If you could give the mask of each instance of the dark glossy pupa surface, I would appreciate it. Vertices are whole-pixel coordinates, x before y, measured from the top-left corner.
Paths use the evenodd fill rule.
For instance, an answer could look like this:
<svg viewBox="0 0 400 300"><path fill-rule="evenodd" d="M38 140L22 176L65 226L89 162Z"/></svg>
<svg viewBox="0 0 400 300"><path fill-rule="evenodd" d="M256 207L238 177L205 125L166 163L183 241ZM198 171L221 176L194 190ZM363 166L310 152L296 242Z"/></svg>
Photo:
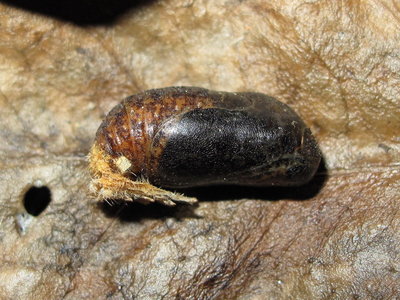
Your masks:
<svg viewBox="0 0 400 300"><path fill-rule="evenodd" d="M290 186L304 184L312 178L319 164L321 156L315 140L310 131L296 113L286 105L264 94L248 92L242 93L219 92L195 87L170 87L151 90L128 97L112 109L98 129L95 142L89 155L90 169L92 177L92 191L96 193L100 199L121 199L148 202L158 201L167 205L174 205L174 201L193 202L197 200L164 189L223 184L232 184L256 186Z"/></svg>

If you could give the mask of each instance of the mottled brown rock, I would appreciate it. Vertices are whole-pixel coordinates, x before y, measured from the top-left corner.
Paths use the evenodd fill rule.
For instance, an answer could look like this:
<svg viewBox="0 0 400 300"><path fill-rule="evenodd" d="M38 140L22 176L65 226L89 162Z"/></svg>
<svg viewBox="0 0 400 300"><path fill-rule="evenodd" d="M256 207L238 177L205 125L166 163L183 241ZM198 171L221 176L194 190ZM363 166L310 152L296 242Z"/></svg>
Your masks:
<svg viewBox="0 0 400 300"><path fill-rule="evenodd" d="M153 2L127 12L115 24L104 26L80 27L46 16L0 4L0 11L0 280L0 299L263 299L363 298L387 299L398 297L400 236L399 211L400 182L399 99L400 95L399 8L394 1L190 1L169 0ZM146 89L181 85L199 86L215 90L236 91L256 91L270 95L291 106L312 130L324 154L326 169L321 169L313 182L301 188L267 189L213 187L191 190L186 193L202 200L197 207L180 206L173 208L137 204L106 206L97 205L89 196L86 156L97 129L106 113L124 97ZM24 205L24 194L33 186L48 186L52 200L38 216L28 214Z"/></svg>

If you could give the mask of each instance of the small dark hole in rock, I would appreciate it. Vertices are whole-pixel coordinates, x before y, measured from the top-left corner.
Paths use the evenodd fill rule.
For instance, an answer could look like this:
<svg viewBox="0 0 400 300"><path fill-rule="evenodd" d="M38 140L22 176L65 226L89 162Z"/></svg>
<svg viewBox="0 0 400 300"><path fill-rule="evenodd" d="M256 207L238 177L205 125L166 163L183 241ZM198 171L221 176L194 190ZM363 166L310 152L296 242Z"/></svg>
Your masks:
<svg viewBox="0 0 400 300"><path fill-rule="evenodd" d="M46 208L49 204L51 200L51 193L49 188L47 187L32 187L25 193L23 201L24 205L24 206L27 212L33 216L37 216L41 214Z"/></svg>

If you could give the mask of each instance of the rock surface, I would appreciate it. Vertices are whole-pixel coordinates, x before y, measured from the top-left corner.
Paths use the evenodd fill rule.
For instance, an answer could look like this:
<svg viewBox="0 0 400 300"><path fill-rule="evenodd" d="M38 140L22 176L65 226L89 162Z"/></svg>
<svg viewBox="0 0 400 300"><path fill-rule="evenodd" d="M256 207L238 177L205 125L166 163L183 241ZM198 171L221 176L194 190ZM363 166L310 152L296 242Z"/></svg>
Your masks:
<svg viewBox="0 0 400 300"><path fill-rule="evenodd" d="M393 1L245 1L227 0L209 1L168 0L150 1L126 10L111 23L83 24L25 8L0 3L0 298L5 299L364 299L385 299L399 297L400 263L400 51L400 7ZM169 208L158 206L99 204L89 196L86 156L102 117L121 99L138 91L173 85L193 85L223 91L257 91L271 95L288 104L303 118L318 140L326 162L311 184L298 188L264 189L214 187L189 190L188 194L201 198L200 205Z"/></svg>

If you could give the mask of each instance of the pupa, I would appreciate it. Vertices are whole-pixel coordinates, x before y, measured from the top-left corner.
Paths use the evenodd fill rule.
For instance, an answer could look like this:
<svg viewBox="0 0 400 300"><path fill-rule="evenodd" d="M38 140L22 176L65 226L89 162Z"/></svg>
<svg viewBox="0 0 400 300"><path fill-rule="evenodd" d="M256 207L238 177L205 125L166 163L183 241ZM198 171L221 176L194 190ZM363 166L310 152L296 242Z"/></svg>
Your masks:
<svg viewBox="0 0 400 300"><path fill-rule="evenodd" d="M92 177L91 190L100 200L120 199L145 203L158 202L167 205L173 205L177 202L195 203L197 199L174 192L175 189L199 186L216 185L273 186L293 186L305 184L314 176L320 162L321 155L315 139L310 130L295 112L288 106L272 97L260 93L250 92L226 92L214 91L196 87L168 87L145 91L126 98L112 109L101 124L96 134L95 141L89 153L89 169Z"/></svg>

